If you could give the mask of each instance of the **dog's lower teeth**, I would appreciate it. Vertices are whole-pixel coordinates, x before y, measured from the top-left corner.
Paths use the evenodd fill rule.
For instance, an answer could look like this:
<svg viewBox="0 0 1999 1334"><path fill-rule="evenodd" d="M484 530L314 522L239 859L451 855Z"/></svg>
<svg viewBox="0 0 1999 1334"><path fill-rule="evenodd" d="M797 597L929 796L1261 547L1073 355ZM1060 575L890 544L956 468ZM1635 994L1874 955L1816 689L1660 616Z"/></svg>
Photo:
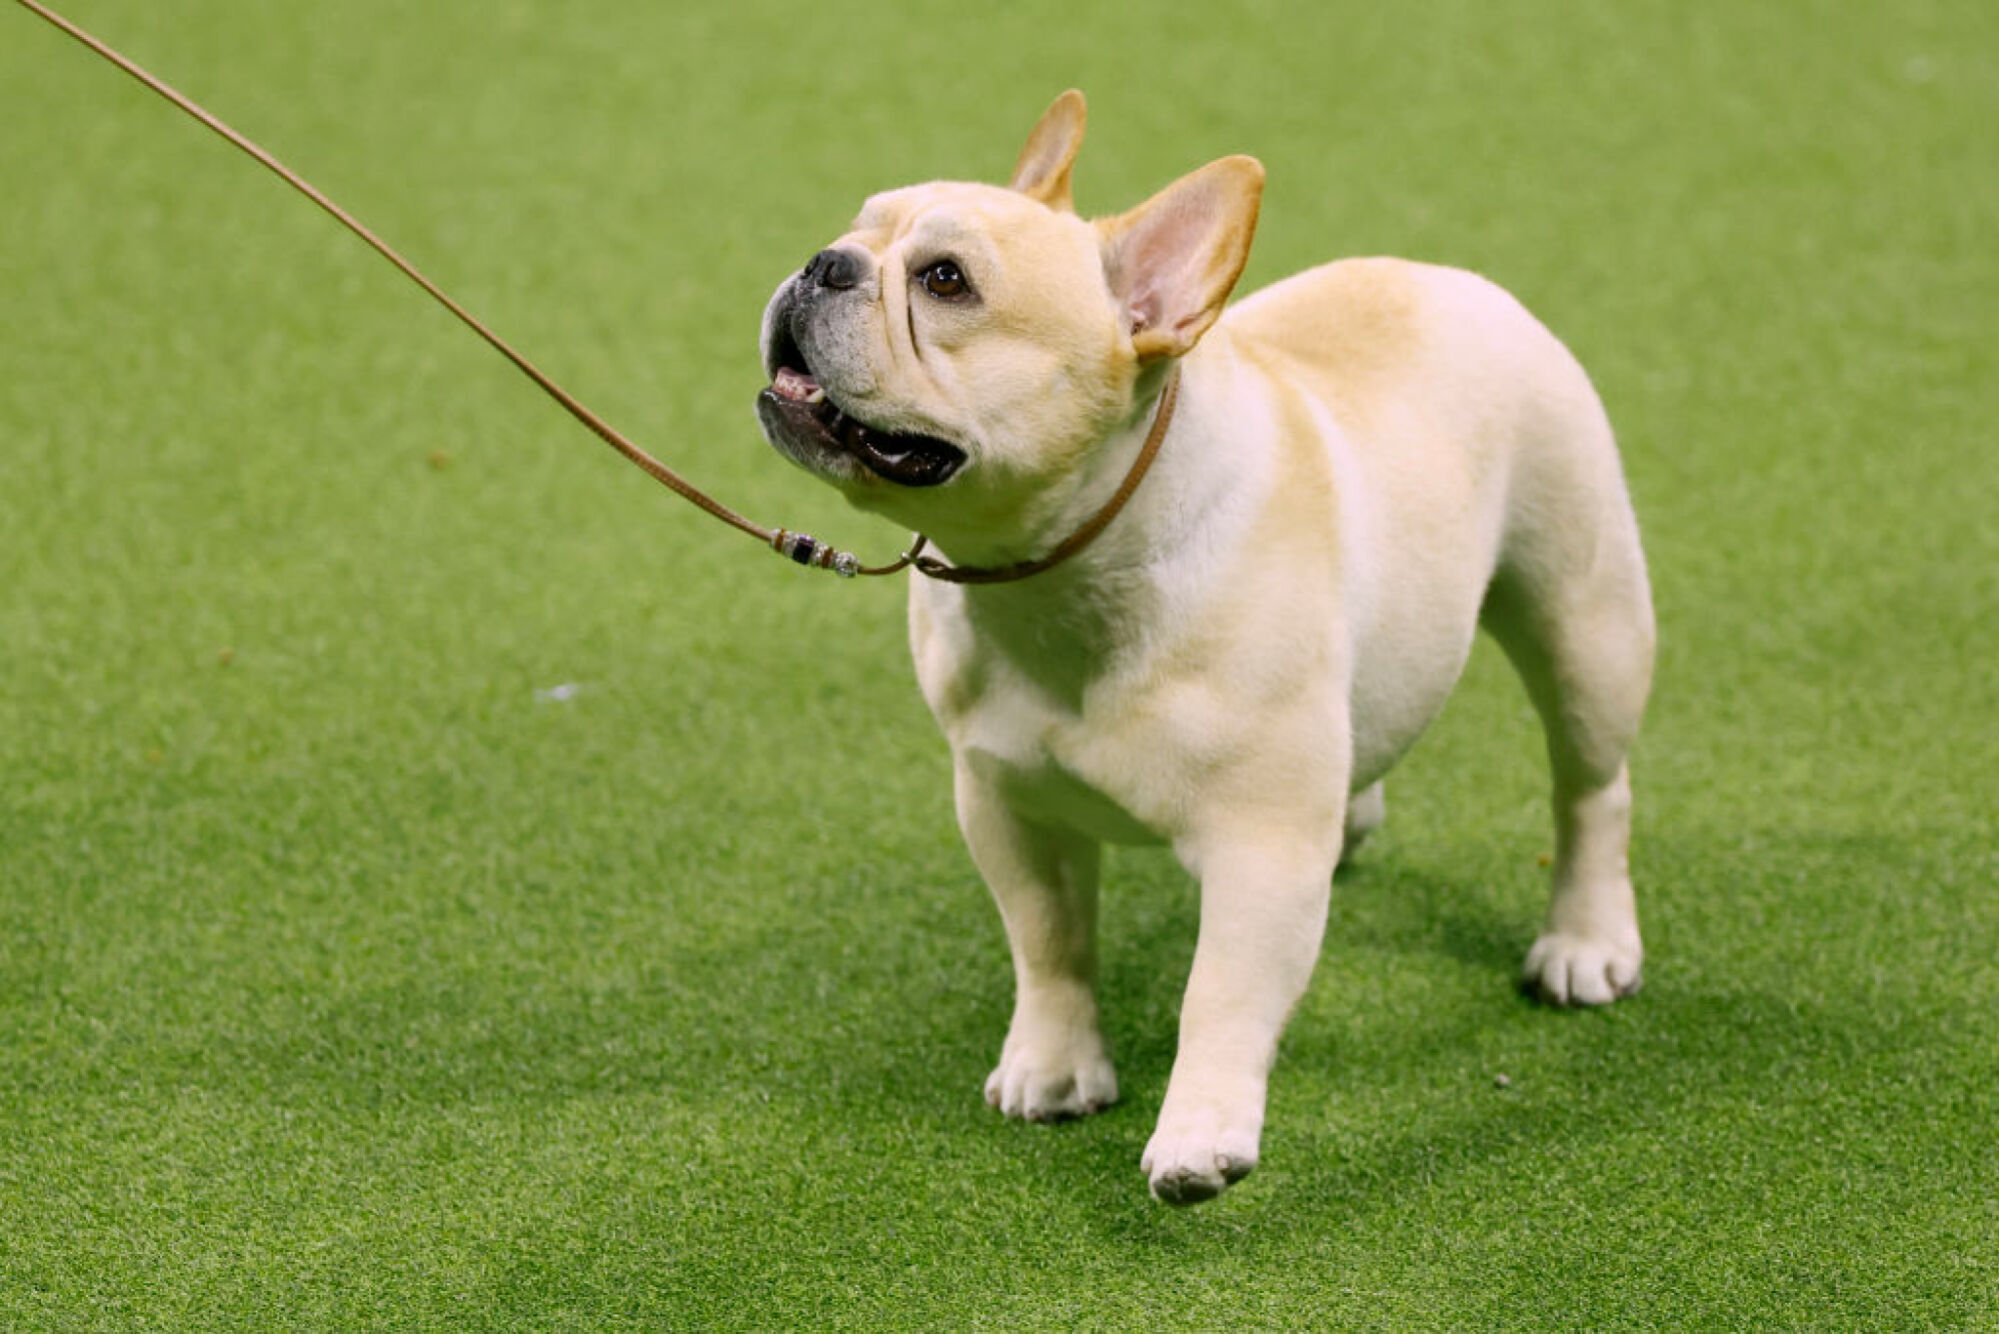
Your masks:
<svg viewBox="0 0 1999 1334"><path fill-rule="evenodd" d="M826 396L823 389L814 388L805 396L804 400L807 404L816 405L824 401Z"/></svg>

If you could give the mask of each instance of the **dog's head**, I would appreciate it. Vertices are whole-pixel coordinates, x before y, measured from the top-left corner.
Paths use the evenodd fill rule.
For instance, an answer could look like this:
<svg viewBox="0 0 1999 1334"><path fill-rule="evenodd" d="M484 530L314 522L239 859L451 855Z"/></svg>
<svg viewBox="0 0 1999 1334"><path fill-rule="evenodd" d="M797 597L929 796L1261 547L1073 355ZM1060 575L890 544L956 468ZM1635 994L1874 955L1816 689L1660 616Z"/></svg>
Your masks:
<svg viewBox="0 0 1999 1334"><path fill-rule="evenodd" d="M1027 140L1008 187L945 182L898 189L869 199L850 229L779 286L764 314L761 345L770 382L757 406L766 437L788 458L834 484L855 504L929 531L990 534L1011 531L1102 441L1135 418L1152 369L1188 352L1217 318L1248 257L1264 175L1254 158L1228 157L1195 171L1131 212L1092 222L1073 212L1069 176L1085 130L1085 100L1072 90L1055 100Z"/></svg>

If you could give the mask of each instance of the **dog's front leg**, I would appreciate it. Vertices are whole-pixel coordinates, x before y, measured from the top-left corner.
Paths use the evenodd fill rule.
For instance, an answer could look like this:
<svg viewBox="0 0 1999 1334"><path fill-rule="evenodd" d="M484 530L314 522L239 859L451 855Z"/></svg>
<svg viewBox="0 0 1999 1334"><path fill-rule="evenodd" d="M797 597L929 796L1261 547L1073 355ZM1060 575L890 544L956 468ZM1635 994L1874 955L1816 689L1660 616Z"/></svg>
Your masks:
<svg viewBox="0 0 1999 1334"><path fill-rule="evenodd" d="M1011 946L1016 978L1015 1008L1000 1060L985 1084L985 1098L1007 1116L1046 1121L1086 1115L1112 1104L1118 1096L1115 1075L1099 1029L1094 987L1096 962L1095 933L1100 847L1093 838L1024 821L987 783L960 764L955 780L959 823L969 849L1000 910Z"/></svg>
<svg viewBox="0 0 1999 1334"><path fill-rule="evenodd" d="M1240 828L1180 850L1202 883L1199 939L1181 1013L1179 1047L1159 1121L1141 1162L1156 1197L1169 1203L1190 1204L1211 1198L1252 1170L1258 1159L1268 1077L1282 1027L1309 980L1322 940L1339 846L1340 813L1321 826L1301 831L1280 825Z"/></svg>

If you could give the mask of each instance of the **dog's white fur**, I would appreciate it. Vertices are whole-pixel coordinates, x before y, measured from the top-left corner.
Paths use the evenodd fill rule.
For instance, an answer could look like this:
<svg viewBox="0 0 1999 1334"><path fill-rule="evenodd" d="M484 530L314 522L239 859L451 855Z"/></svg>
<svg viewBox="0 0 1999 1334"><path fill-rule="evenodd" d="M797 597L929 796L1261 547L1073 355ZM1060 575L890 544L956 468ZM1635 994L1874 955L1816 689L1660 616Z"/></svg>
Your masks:
<svg viewBox="0 0 1999 1334"><path fill-rule="evenodd" d="M1642 954L1626 857L1631 801L1625 758L1649 692L1654 632L1644 559L1609 425L1586 375L1563 345L1502 289L1466 272L1385 259L1334 262L1221 309L1249 250L1263 174L1250 158L1212 163L1127 215L1091 225L1069 211L1069 174L1083 130L1082 98L1070 92L1036 126L1009 188L942 183L877 195L839 246L865 261L869 280L819 314L812 371L842 407L875 426L942 436L969 454L963 473L938 489L900 488L830 456L815 465L859 504L925 529L953 560L988 565L1040 554L1114 490L1148 430L1168 368L1182 373L1178 409L1153 471L1097 544L1065 567L1016 584L972 588L912 577L909 626L919 682L953 752L960 827L1002 914L1016 964L1015 1014L985 1096L1008 1116L1045 1119L1098 1111L1118 1093L1092 990L1099 844L1165 840L1201 883L1200 928L1170 1084L1143 1162L1156 1195L1179 1203L1211 1197L1257 1163L1268 1074L1281 1028L1308 981L1320 944L1335 863L1383 817L1382 777L1441 708L1483 623L1517 667L1544 723L1552 765L1557 846L1548 922L1526 959L1526 979L1554 1003L1602 1004L1637 988ZM916 275L942 252L962 263L977 301L932 301Z"/></svg>

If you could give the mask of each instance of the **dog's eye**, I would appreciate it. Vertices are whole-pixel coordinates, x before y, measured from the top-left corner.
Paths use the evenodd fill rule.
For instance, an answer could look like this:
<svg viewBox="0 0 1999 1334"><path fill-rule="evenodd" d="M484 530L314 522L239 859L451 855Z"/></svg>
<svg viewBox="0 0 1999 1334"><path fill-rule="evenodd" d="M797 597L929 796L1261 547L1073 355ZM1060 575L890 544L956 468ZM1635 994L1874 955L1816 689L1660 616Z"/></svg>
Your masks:
<svg viewBox="0 0 1999 1334"><path fill-rule="evenodd" d="M919 280L926 292L932 296L944 300L958 299L970 294L970 284L957 264L953 260L945 259L933 263L919 273Z"/></svg>

